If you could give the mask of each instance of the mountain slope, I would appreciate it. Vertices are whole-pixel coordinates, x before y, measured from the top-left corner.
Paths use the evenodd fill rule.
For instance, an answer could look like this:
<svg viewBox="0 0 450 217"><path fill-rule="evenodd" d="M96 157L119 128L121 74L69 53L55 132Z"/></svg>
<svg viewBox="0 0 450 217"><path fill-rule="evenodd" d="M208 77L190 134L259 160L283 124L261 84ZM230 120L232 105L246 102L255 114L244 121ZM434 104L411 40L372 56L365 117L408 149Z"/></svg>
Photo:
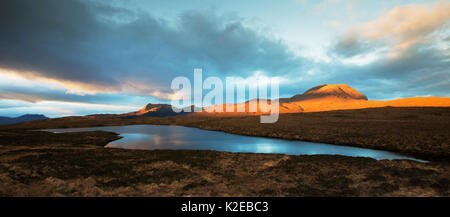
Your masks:
<svg viewBox="0 0 450 217"><path fill-rule="evenodd" d="M332 85L323 84L312 88L306 91L305 93L296 95L290 98L279 98L279 113L297 113L306 111L305 104L318 103L320 107L325 106L331 102L343 102L347 103L351 101L367 101L367 97L349 86L344 84ZM228 104L216 105L208 108L212 110L215 109L225 111L226 107L234 108L234 112L213 112L211 113L203 112L199 115L227 116L238 115L256 115L267 114L270 109L269 105L267 103L263 103L263 105L255 105L259 101L255 100L251 100L244 103L234 104L236 105ZM251 105L258 109L256 112L248 112ZM239 108L243 109L247 112L237 112ZM260 101L266 102L267 100L260 99Z"/></svg>
<svg viewBox="0 0 450 217"><path fill-rule="evenodd" d="M308 90L303 94L299 94L287 99L280 99L280 102L292 102L299 101L316 99L321 98L328 98L333 97L341 99L350 100L368 100L366 96L349 86L345 84L339 84L337 85L333 84L329 85L323 84L312 88Z"/></svg>
<svg viewBox="0 0 450 217"><path fill-rule="evenodd" d="M363 94L351 87L345 84L323 84L312 88L301 94L288 98L279 98L279 113L289 113L312 112L355 109L383 107L391 106L394 107L450 107L450 97L422 97L406 98L387 101L371 101ZM270 113L270 105L272 101L264 99L254 99L244 103L232 104L226 104L214 105L206 108L199 112L191 113L190 115L199 116L234 116L257 115L261 115ZM140 116L161 117L173 116L187 114L186 112L177 113L173 111L171 105L165 104L151 104L151 103L138 111L119 115L125 117L136 117ZM256 108L256 111L250 112L250 108ZM258 101L265 102L259 106ZM231 110L235 112L225 112Z"/></svg>
<svg viewBox="0 0 450 217"><path fill-rule="evenodd" d="M142 117L140 116L147 117L167 117L181 115L187 113L182 111L181 112L177 112L173 111L172 106L168 104L155 104L149 103L138 111L122 114L119 116L126 117ZM193 106L192 106L191 107L192 112L194 108Z"/></svg>
<svg viewBox="0 0 450 217"><path fill-rule="evenodd" d="M17 117L13 118L7 117L0 117L0 123L1 125L12 124L20 123L30 121L36 120L49 119L45 116L40 114L27 114Z"/></svg>
<svg viewBox="0 0 450 217"><path fill-rule="evenodd" d="M302 94L286 99L280 99L280 102L286 102L281 105L296 105L301 106L304 110L304 112L313 112L337 110L360 109L365 108L388 107L386 106L397 107L450 107L450 97L420 97L406 98L387 101L372 101L367 99L367 97L349 86L344 84L340 84L338 85L321 85L314 87ZM291 111L287 113L295 113L295 111Z"/></svg>
<svg viewBox="0 0 450 217"><path fill-rule="evenodd" d="M422 97L406 98L387 101L371 101L363 94L351 87L345 84L324 84L312 88L306 91L305 93L296 95L290 98L280 98L279 101L280 102L279 113L319 112L320 111L343 110L354 109L371 108L392 106L393 107L450 107L450 97ZM214 112L208 114L215 116L250 115L260 115L265 113L260 111L258 106L258 112ZM244 107L248 111L249 104L256 103L256 99L243 103L232 105L216 105L215 108L230 106L234 106L235 109ZM201 115L208 115L205 111Z"/></svg>

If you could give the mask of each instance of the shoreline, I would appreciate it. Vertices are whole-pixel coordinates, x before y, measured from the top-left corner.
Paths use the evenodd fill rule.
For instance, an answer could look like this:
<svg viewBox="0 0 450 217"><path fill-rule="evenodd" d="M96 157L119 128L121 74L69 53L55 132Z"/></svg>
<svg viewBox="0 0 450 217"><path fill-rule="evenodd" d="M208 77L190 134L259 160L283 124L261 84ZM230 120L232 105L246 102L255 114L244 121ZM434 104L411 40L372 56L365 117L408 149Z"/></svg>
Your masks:
<svg viewBox="0 0 450 217"><path fill-rule="evenodd" d="M277 137L260 136L256 135L255 136L243 134L234 133L230 133L225 131L212 129L212 130L195 127L179 125L167 124L156 125L154 124L140 124L136 125L124 125L104 126L101 127L109 127L132 126L144 126L148 125L159 126L171 126L184 127L202 130L209 131L219 132L228 134L235 135L250 137L266 138L273 139L289 141L294 141L314 143L321 144L333 145L337 146L350 147L362 148L379 151L383 151L390 152L396 154L402 155L405 157L412 158L414 159L401 159L404 160L412 160L418 162L425 163L429 163L431 159L419 159L424 156L414 156L399 152L387 150L368 148L358 146L342 144L334 144L322 143L314 141L309 141L290 139L285 139ZM239 153L269 154L280 154L288 156L316 155L336 155L345 156L347 155L333 154L300 154L300 155L280 153L265 153L243 152L219 151L217 152ZM118 149L131 150L198 150L196 149L143 149L123 148L117 147ZM109 143L123 138L120 133L115 132L101 129L100 129L94 131L102 131L110 133L116 133L121 138L118 138L108 142L104 147L106 147ZM92 128L96 128L96 126L90 126L92 127L70 128L61 128L64 129L75 129ZM61 134L65 132L56 132L46 131L49 129L42 129L38 131L42 131ZM78 132L91 132L89 131L75 131ZM445 161L445 159L440 159L440 161ZM350 157L359 157L357 156L347 156ZM399 159L391 159L394 160L401 160ZM390 160L388 159L381 159L384 160ZM210 150L213 151L218 151L216 150ZM378 160L378 159L372 158Z"/></svg>
<svg viewBox="0 0 450 217"><path fill-rule="evenodd" d="M431 162L426 164L409 160L376 160L371 158L334 155L299 155L240 153L200 150L136 150L107 148L103 146L110 141L118 138L118 134L99 131L55 134L47 132L35 132L25 135L19 132L15 135L10 131L9 139L0 141L0 195L5 196L206 196L210 197L221 196L274 196L278 197L309 196L449 196L450 164L443 162Z"/></svg>
<svg viewBox="0 0 450 217"><path fill-rule="evenodd" d="M161 118L149 117L128 118L82 117L69 117L39 121L7 126L0 126L0 130L4 128L17 129L56 129L134 125L173 125L234 134L238 135L319 143L366 148L398 153L410 157L433 161L450 161L450 129L450 107L440 108L378 108L290 114L280 114L280 121L285 123L276 123L272 125L263 125L258 122L259 116L231 117L190 117L182 116ZM328 121L332 126L323 126L323 120ZM436 149L435 143L442 143L443 147ZM289 129L299 126L304 130L295 130ZM439 133L440 141L435 141L436 133ZM392 118L387 114L385 118L383 113L393 113ZM235 122L241 123L246 126L237 126ZM422 143L427 144L430 148L422 147ZM310 127L315 128L313 132L308 132ZM361 134L357 128L360 128L365 131ZM373 135L372 130L381 131ZM427 115L423 119L420 115ZM302 121L309 122L302 125ZM330 136L328 131L334 132ZM428 133L430 125L432 130ZM367 120L359 120L363 117Z"/></svg>

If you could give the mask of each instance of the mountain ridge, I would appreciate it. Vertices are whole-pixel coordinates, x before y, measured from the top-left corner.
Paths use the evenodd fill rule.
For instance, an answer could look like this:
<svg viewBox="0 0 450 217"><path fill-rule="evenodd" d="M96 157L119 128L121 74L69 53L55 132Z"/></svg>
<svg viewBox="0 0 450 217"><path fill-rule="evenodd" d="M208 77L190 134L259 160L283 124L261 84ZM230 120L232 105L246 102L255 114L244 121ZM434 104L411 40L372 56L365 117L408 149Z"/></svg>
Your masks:
<svg viewBox="0 0 450 217"><path fill-rule="evenodd" d="M49 118L44 115L40 114L27 114L16 117L10 117L0 116L0 125L16 124L19 123L36 120L48 119Z"/></svg>
<svg viewBox="0 0 450 217"><path fill-rule="evenodd" d="M343 99L352 100L368 100L367 96L359 92L353 88L345 84L322 84L309 89L302 94L298 94L293 96L294 97L288 98L280 99L280 101L287 102L300 101L320 98L327 97L335 97Z"/></svg>
<svg viewBox="0 0 450 217"><path fill-rule="evenodd" d="M179 112L175 112L172 108L172 105L168 104L153 103L149 103L139 110L138 111L121 114L120 115L120 116L125 117L137 117L141 116L146 117L165 117L176 116L185 114L190 112L184 112L185 109L181 108L183 109ZM194 111L195 108L193 104L192 106L190 106L191 111Z"/></svg>
<svg viewBox="0 0 450 217"><path fill-rule="evenodd" d="M288 98L279 98L279 113L321 112L319 111L341 110L371 108L392 106L390 107L450 107L450 97L420 97L404 98L386 101L376 101L368 100L368 97L346 84L322 84L309 89L302 94L298 94ZM267 111L267 105L259 105L257 101L266 101L270 103L273 101L265 99L252 99L243 103L231 104L225 104L215 105L202 109L202 112L196 112L189 115L224 116L259 115L270 113L261 111ZM149 103L138 111L121 114L122 117L137 117L141 116L148 117L163 117L183 115L191 112L183 112L177 113L172 110L172 106L168 104L157 104ZM251 105L257 108L257 112L248 112ZM233 109L235 112L225 112L227 107ZM243 108L246 112L237 112ZM215 110L215 112L207 112L207 110Z"/></svg>

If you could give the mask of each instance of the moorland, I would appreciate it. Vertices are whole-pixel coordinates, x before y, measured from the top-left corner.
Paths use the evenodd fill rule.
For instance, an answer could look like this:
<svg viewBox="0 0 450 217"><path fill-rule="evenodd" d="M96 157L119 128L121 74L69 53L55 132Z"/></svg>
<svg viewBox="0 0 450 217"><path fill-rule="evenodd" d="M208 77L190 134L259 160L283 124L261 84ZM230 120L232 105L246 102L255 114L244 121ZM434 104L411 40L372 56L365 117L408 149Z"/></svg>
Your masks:
<svg viewBox="0 0 450 217"><path fill-rule="evenodd" d="M142 117L130 118L111 115L101 115L40 120L13 125L0 126L0 195L5 196L450 196L450 170L449 158L450 124L450 108L404 108L385 107L364 109L288 114L281 114L277 124L260 124L258 116L214 117L200 117L187 115L172 117ZM346 145L393 151L430 161L425 163L408 160L377 160L366 158L329 155L292 156L276 154L257 154L188 150L132 150L104 148L107 143L121 137L117 134L103 131L56 134L34 130L39 129L126 125L149 124L178 125L252 136L258 136Z"/></svg>

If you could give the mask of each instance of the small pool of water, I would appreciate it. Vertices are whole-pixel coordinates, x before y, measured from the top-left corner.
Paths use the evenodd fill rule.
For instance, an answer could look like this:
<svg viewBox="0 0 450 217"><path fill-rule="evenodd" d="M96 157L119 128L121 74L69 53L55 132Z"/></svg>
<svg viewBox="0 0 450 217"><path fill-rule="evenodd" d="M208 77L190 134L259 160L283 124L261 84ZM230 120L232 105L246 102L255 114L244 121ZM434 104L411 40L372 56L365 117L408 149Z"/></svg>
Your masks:
<svg viewBox="0 0 450 217"><path fill-rule="evenodd" d="M106 147L130 149L143 149L147 150L164 149L206 150L211 150L233 152L260 153L275 153L293 155L314 155L318 154L339 155L358 157L370 157L378 160L387 159L407 159L425 162L421 160L409 157L393 152L346 146L341 146L328 144L267 138L236 135L222 132L203 130L195 128L177 126L155 125L130 125L126 126L95 127L87 128L51 129L46 131L58 133L69 132L98 131L96 130L115 132L119 134L124 138L109 143Z"/></svg>

